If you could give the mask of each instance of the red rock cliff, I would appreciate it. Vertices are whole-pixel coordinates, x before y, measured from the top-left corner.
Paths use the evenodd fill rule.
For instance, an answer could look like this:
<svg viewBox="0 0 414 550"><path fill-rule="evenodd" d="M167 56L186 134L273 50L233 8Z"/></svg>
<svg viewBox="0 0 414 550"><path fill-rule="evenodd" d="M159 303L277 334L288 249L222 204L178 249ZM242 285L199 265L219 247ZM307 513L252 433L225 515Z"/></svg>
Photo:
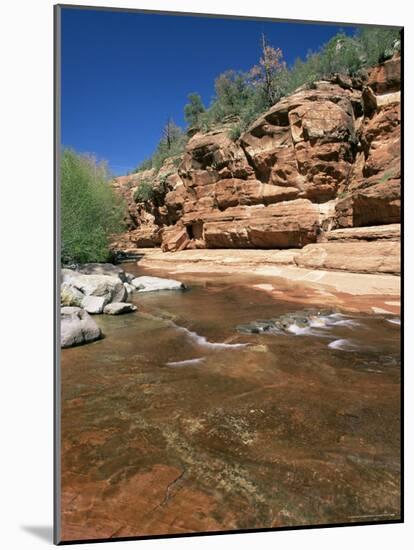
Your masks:
<svg viewBox="0 0 414 550"><path fill-rule="evenodd" d="M118 178L113 183L127 199L129 210L129 232L114 243L114 248L161 246L165 252L193 248L301 248L312 243L336 240L334 230L342 230L341 240L354 239L352 231L347 235L347 228L377 226L400 223L400 57L395 57L370 70L366 82L337 75L329 81L317 81L311 89L299 88L296 92L280 101L253 123L237 141L230 140L228 124L206 133L196 133L189 141L183 156L167 160L156 176L152 170ZM151 200L137 203L134 199L134 190L144 181L150 181L155 190ZM360 231L359 238L372 241L378 232ZM396 238L394 225L389 237ZM382 238L389 233L382 231Z"/></svg>

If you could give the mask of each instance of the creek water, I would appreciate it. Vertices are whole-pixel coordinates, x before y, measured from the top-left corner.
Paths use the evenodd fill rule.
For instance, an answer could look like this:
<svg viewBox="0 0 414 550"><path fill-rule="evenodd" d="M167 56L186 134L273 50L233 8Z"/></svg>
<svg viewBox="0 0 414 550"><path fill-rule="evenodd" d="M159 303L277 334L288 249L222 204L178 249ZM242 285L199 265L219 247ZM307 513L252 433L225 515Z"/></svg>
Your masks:
<svg viewBox="0 0 414 550"><path fill-rule="evenodd" d="M191 290L134 294L132 300L139 310L129 315L95 317L106 337L101 340L81 347L62 350L61 365L62 393L61 441L62 501L62 536L64 540L261 528L387 520L400 518L400 330L396 316L358 314L329 316L329 322L306 330L293 326L287 331L258 334L241 334L235 327L260 319L268 319L309 307L270 298L267 294L227 277L185 277ZM125 269L139 273L139 267Z"/></svg>

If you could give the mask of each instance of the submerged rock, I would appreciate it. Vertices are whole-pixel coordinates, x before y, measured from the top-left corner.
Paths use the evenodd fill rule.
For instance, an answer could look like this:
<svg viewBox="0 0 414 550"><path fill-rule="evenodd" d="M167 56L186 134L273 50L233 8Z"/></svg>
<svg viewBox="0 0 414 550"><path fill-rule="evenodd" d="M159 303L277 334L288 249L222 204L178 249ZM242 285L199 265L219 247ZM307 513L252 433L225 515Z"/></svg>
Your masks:
<svg viewBox="0 0 414 550"><path fill-rule="evenodd" d="M100 338L102 334L100 329L96 323L86 311L79 307L63 307L61 310L61 347L65 348L86 343L91 342Z"/></svg>
<svg viewBox="0 0 414 550"><path fill-rule="evenodd" d="M165 290L183 290L187 288L182 282L175 280L156 277L146 276L135 277L130 283L140 292L160 291Z"/></svg>
<svg viewBox="0 0 414 550"><path fill-rule="evenodd" d="M103 312L110 315L115 315L132 312L137 310L136 306L130 303L122 302L114 302L109 304L108 304L104 307Z"/></svg>

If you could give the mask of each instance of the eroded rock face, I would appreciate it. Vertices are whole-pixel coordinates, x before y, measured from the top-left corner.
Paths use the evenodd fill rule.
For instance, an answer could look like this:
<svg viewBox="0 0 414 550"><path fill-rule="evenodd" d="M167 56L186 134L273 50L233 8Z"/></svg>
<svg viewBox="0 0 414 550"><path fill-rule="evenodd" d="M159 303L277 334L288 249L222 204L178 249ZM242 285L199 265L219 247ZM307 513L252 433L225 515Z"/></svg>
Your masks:
<svg viewBox="0 0 414 550"><path fill-rule="evenodd" d="M367 226L383 224L392 224L400 222L401 216L401 197L400 180L393 180L389 181L384 181L366 188L358 189L342 200L338 201L336 208L337 227L341 228Z"/></svg>
<svg viewBox="0 0 414 550"><path fill-rule="evenodd" d="M217 212L206 218L204 225L204 238L207 248L299 248L316 240L318 230L319 214L318 208L309 201L304 199L299 199L295 201L289 201L267 207L263 206L242 207L230 208L223 212Z"/></svg>
<svg viewBox="0 0 414 550"><path fill-rule="evenodd" d="M231 139L228 124L206 133L192 132L184 154L174 159L168 159L157 175L152 170L117 179L117 186L127 199L130 216L130 229L124 241L117 239L121 249L159 246L166 252L198 248L298 248L328 239L329 232L338 229L400 223L401 214L400 187L400 57L395 57L368 71L362 79L336 75L329 81L316 82L311 88L303 86L276 104L260 117L235 141ZM138 204L131 198L142 181L152 181L155 190L153 200Z"/></svg>
<svg viewBox="0 0 414 550"><path fill-rule="evenodd" d="M233 177L244 179L254 178L254 171L248 162L243 151L240 146L230 139L228 130L225 129L221 130L217 130L204 134L198 133L192 137L187 145L185 154L179 169L180 175L186 185L190 187L212 183L219 179Z"/></svg>
<svg viewBox="0 0 414 550"><path fill-rule="evenodd" d="M161 247L164 252L168 252L173 251L182 250L188 247L190 240L186 227L178 225L164 228L162 234L162 243Z"/></svg>
<svg viewBox="0 0 414 550"><path fill-rule="evenodd" d="M354 227L393 223L398 223L401 218L400 117L400 108L399 97L393 96L392 101L379 106L370 116L365 118L361 126L361 151L356 160L353 177L342 198L338 202L336 206L338 227Z"/></svg>
<svg viewBox="0 0 414 550"><path fill-rule="evenodd" d="M368 86L370 86L377 95L400 90L401 86L401 62L400 57L396 56L381 64L371 70L368 82Z"/></svg>
<svg viewBox="0 0 414 550"><path fill-rule="evenodd" d="M353 102L360 102L360 93L328 82L320 82L315 85L316 89L299 91L280 101L255 122L241 138L240 142L255 169L256 175L261 181L275 185L296 187L300 197L306 197L318 203L334 198L340 185L346 181L349 176L354 156L355 129L355 117Z"/></svg>

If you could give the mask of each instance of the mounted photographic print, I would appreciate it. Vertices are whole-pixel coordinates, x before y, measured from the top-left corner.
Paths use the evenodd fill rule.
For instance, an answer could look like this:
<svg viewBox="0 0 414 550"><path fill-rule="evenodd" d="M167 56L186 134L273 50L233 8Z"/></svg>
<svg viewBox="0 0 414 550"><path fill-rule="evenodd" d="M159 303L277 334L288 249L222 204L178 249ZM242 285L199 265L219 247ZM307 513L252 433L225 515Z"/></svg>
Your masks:
<svg viewBox="0 0 414 550"><path fill-rule="evenodd" d="M400 290L402 28L366 25L159 12L60 5L55 7L56 303L55 440L55 543L70 543L333 526L402 522L401 449L401 335Z"/></svg>

